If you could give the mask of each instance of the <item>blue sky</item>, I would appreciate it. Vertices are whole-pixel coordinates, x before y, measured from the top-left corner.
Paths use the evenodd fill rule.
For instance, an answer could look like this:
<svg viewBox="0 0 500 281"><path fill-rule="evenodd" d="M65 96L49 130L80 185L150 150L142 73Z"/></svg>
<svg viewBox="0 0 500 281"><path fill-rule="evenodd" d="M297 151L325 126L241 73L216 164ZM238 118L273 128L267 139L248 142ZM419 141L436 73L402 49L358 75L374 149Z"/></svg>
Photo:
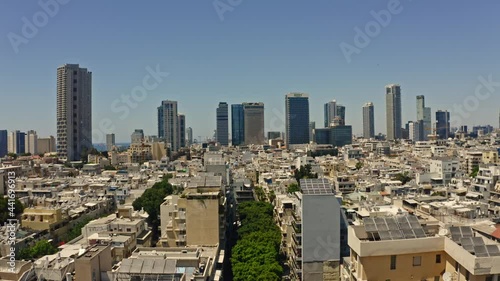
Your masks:
<svg viewBox="0 0 500 281"><path fill-rule="evenodd" d="M333 98L347 107L347 123L353 125L355 134L362 131L361 107L369 100L375 103L376 131L385 133L385 112L384 85L397 82L402 86L404 122L415 119L415 95L424 94L431 109L452 109L454 104L462 104L473 96L480 76L491 76L493 81L500 81L500 62L498 52L500 45L500 20L498 13L500 1L433 1L401 0L398 14L392 14L390 22L371 38L369 44L351 57L349 64L338 46L343 42L354 46L355 27L362 29L374 19L371 11L387 10L390 1L315 0L311 1L289 0L285 1L243 0L220 18L211 1L128 1L68 0L27 42L19 45L17 54L9 39L9 34L22 36L23 16L30 21L43 10L38 1L0 0L0 95L1 99L0 128L26 130L35 129L41 137L56 133L56 67L65 63L77 63L93 72L93 121L94 130L102 119L111 120L118 141L128 141L134 128L143 128L148 135L157 135L156 108L163 99L178 100L180 111L186 114L187 125L193 128L195 138L212 135L215 128L215 110L219 101L238 103L246 101L262 101L266 105L266 129L284 131L284 94L294 91L310 93L311 119L319 125L323 123L323 104ZM142 83L149 67L157 67L171 74L123 119L110 109L113 102ZM498 126L500 87L495 88L490 96L480 101L463 121L466 125L483 124ZM231 0L219 0L227 5Z"/></svg>

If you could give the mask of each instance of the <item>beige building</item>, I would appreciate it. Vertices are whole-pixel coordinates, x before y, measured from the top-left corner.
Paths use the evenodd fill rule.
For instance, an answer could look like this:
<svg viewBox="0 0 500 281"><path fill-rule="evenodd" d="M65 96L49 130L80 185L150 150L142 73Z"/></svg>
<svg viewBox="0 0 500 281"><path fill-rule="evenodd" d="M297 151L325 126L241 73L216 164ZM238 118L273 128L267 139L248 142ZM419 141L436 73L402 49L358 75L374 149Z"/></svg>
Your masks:
<svg viewBox="0 0 500 281"><path fill-rule="evenodd" d="M213 246L195 247L163 248L158 247L150 248L140 248L136 249L130 258L123 260L109 276L111 280L121 281L140 280L166 280L193 281L215 281L222 280L222 263L224 259L224 255L223 250L219 250L218 244ZM92 280L90 279L76 279L79 280Z"/></svg>
<svg viewBox="0 0 500 281"><path fill-rule="evenodd" d="M37 153L47 153L56 152L56 142L54 137L52 136L51 136L47 138L38 138L37 147Z"/></svg>
<svg viewBox="0 0 500 281"><path fill-rule="evenodd" d="M188 184L184 192L181 196L172 195L167 197L165 201L161 206L161 232L162 236L159 241L158 244L164 247L189 246L196 245L213 245L218 244L224 241L225 223L224 215L225 207L225 198L222 193L221 189L222 179L220 176L203 176L192 179Z"/></svg>
<svg viewBox="0 0 500 281"><path fill-rule="evenodd" d="M434 281L445 280L497 281L500 274L500 252L497 243L474 233L470 227L452 227L446 232L452 235L440 235L432 234L437 226L428 221L421 223L413 216L399 216L390 217L364 218L364 225L349 227L349 233L348 244L351 250L351 256L344 259L342 267L342 280L349 281L355 281L420 280ZM440 233L444 233L443 229Z"/></svg>
<svg viewBox="0 0 500 281"><path fill-rule="evenodd" d="M111 271L113 263L111 248L111 245L107 245L95 245L88 249L85 254L81 255L76 259L74 269L75 267L75 280L92 280L96 281L107 280L103 279L101 273Z"/></svg>
<svg viewBox="0 0 500 281"><path fill-rule="evenodd" d="M62 212L60 208L38 207L32 208L25 208L22 217L21 223L22 227L24 227L36 230L47 230L51 231L56 229L59 224L63 222Z"/></svg>
<svg viewBox="0 0 500 281"><path fill-rule="evenodd" d="M488 151L483 151L482 156L482 163L485 164L495 164L499 163L499 155L498 150L490 150Z"/></svg>

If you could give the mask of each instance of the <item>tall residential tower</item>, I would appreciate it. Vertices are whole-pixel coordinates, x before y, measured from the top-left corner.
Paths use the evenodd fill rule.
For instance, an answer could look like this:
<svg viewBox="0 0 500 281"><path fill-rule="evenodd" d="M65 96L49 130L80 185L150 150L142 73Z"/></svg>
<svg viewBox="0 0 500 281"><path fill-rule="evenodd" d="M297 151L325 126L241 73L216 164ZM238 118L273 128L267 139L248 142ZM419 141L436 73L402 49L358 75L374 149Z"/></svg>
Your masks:
<svg viewBox="0 0 500 281"><path fill-rule="evenodd" d="M372 102L367 102L363 107L363 137L367 139L373 138L375 136L374 107L374 106Z"/></svg>
<svg viewBox="0 0 500 281"><path fill-rule="evenodd" d="M179 132L180 134L179 125L179 120L177 108L177 101L163 100L161 105L158 109L158 137L163 139L169 144L172 151L178 151L180 146L180 141Z"/></svg>
<svg viewBox="0 0 500 281"><path fill-rule="evenodd" d="M391 140L402 139L402 117L401 94L401 90L400 85L396 84L392 84L385 86L386 94L386 112L387 134L387 139Z"/></svg>
<svg viewBox="0 0 500 281"><path fill-rule="evenodd" d="M57 151L58 157L69 161L80 160L83 152L92 148L92 73L85 68L80 68L78 64L66 64L57 68Z"/></svg>

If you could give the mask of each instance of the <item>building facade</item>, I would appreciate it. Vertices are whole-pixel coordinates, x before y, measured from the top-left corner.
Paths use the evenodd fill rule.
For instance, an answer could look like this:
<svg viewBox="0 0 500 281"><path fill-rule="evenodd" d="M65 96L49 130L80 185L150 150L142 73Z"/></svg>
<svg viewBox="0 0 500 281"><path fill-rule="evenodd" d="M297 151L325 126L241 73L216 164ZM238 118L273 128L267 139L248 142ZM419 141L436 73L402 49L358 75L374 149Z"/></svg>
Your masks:
<svg viewBox="0 0 500 281"><path fill-rule="evenodd" d="M47 138L38 138L37 147L38 145L38 153L43 153L41 154L47 153L56 152L56 141L54 137L52 136L51 136Z"/></svg>
<svg viewBox="0 0 500 281"><path fill-rule="evenodd" d="M352 126L348 125L343 126L336 126L325 128L315 129L315 142L318 144L329 144L340 147L345 145L352 144Z"/></svg>
<svg viewBox="0 0 500 281"><path fill-rule="evenodd" d="M161 107L158 107L158 137L164 139L169 144L172 151L176 151L180 148L179 126L179 122L177 106L177 101L166 100L162 102Z"/></svg>
<svg viewBox="0 0 500 281"><path fill-rule="evenodd" d="M106 137L106 145L107 151L111 151L115 145L115 134L107 134Z"/></svg>
<svg viewBox="0 0 500 281"><path fill-rule="evenodd" d="M232 145L235 146L240 145L244 143L244 109L242 104L234 104L232 105L231 106L231 129Z"/></svg>
<svg viewBox="0 0 500 281"><path fill-rule="evenodd" d="M285 96L285 111L286 133L286 139L285 143L287 146L295 144L306 144L310 142L309 135L309 95L302 93L290 93Z"/></svg>
<svg viewBox="0 0 500 281"><path fill-rule="evenodd" d="M21 154L25 153L25 133L18 130L16 130L8 133L8 152L10 153Z"/></svg>
<svg viewBox="0 0 500 281"><path fill-rule="evenodd" d="M337 103L335 99L324 104L324 127L326 128L330 126L330 124L337 115Z"/></svg>
<svg viewBox="0 0 500 281"><path fill-rule="evenodd" d="M216 140L220 145L224 146L228 146L229 142L229 133L228 112L228 104L225 102L220 102L217 109L216 110L216 129L217 131Z"/></svg>
<svg viewBox="0 0 500 281"><path fill-rule="evenodd" d="M178 114L179 133L179 143L180 147L186 147L186 118L184 114Z"/></svg>
<svg viewBox="0 0 500 281"><path fill-rule="evenodd" d="M417 102L416 103L417 117L417 121L422 121L423 123L424 130L423 135L423 139L424 141L428 140L428 136L432 134L432 123L431 108L429 107L425 107L425 96L421 95L420 95L416 97Z"/></svg>
<svg viewBox="0 0 500 281"><path fill-rule="evenodd" d="M264 103L260 102L254 103L243 103L244 127L244 142L246 145L255 144L264 144L265 140L264 129Z"/></svg>
<svg viewBox="0 0 500 281"><path fill-rule="evenodd" d="M7 155L8 151L8 134L7 130L0 130L0 158L1 158Z"/></svg>
<svg viewBox="0 0 500 281"><path fill-rule="evenodd" d="M131 143L139 143L143 142L144 138L144 133L142 129L135 129L133 133L131 135Z"/></svg>
<svg viewBox="0 0 500 281"><path fill-rule="evenodd" d="M437 133L439 139L448 139L450 136L450 112L449 112L445 110L438 110L436 113L436 135Z"/></svg>
<svg viewBox="0 0 500 281"><path fill-rule="evenodd" d="M187 133L187 144L189 145L193 144L193 129L190 127L188 127L186 131Z"/></svg>
<svg viewBox="0 0 500 281"><path fill-rule="evenodd" d="M386 114L387 136L387 140L394 140L402 138L402 117L401 94L401 90L400 85L394 84L390 84L385 87L386 91Z"/></svg>
<svg viewBox="0 0 500 281"><path fill-rule="evenodd" d="M57 152L59 158L72 161L81 159L82 153L92 147L92 73L85 68L80 68L79 64L66 64L57 68Z"/></svg>
<svg viewBox="0 0 500 281"><path fill-rule="evenodd" d="M374 106L372 102L368 102L370 103L366 103L363 107L363 137L366 139L374 138L375 134L374 110Z"/></svg>

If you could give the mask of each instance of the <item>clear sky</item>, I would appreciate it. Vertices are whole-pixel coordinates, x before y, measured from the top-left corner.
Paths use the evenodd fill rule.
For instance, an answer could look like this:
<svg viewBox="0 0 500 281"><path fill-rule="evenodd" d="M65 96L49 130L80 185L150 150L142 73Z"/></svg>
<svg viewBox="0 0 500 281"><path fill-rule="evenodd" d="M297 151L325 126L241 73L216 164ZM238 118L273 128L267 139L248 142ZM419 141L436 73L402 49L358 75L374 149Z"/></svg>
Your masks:
<svg viewBox="0 0 500 281"><path fill-rule="evenodd" d="M347 123L353 125L354 133L362 133L362 105L370 100L375 104L376 132L386 132L384 86L390 83L401 83L404 122L416 119L415 95L423 94L432 110L453 108L455 104L471 103L463 121L466 125L489 124L498 126L500 87L497 83L488 88L493 92L487 97L484 86L481 100L474 97L479 75L500 82L500 16L500 2L492 0L476 1L455 0L443 1L403 0L392 9L390 21L378 30L373 28L368 46L355 44L356 26L362 30L374 20L373 11L390 10L393 1L311 0L219 0L219 6L235 4L220 17L211 1L138 1L66 0L43 23L43 9L37 1L0 0L0 128L26 130L35 129L40 136L56 135L56 67L66 63L77 63L93 72L93 123L95 129L102 120L111 120L118 141L128 141L134 128L143 128L147 135L157 135L156 108L165 99L178 100L180 112L185 113L187 125L193 128L194 137L212 135L215 128L215 112L218 102L239 103L247 101L261 101L265 103L266 130L284 130L284 97L287 92L296 91L310 93L311 120L319 126L323 125L323 104L333 98L347 107ZM111 109L113 102L142 84L148 67L154 68L170 74L125 116ZM347 61L340 47L342 42L360 48ZM40 26L35 33L23 32L23 17Z"/></svg>

